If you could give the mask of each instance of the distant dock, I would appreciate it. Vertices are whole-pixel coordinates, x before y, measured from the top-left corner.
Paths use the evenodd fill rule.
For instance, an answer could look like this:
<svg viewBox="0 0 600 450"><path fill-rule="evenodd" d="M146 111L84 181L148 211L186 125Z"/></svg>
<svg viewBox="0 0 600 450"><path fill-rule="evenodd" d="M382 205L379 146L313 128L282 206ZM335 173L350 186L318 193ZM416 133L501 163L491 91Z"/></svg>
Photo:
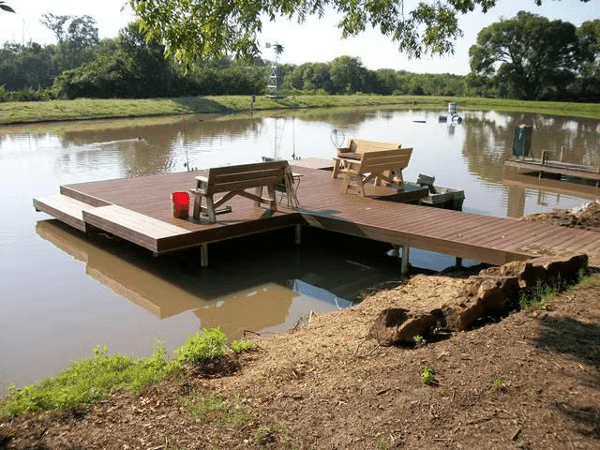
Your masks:
<svg viewBox="0 0 600 450"><path fill-rule="evenodd" d="M209 224L207 219L180 219L173 217L170 193L195 187L195 177L204 172L196 171L135 177L61 186L59 194L33 199L34 208L85 232L98 229L139 245L158 255L194 247L200 248L202 265L208 264L208 244L229 239L286 227L296 227L296 240L300 242L300 230L304 225L388 243L395 248L403 248L405 256L410 247L417 248L496 265L546 254L587 253L592 264L600 265L600 241L598 233L512 219L478 215L399 202L397 191L388 188L371 186L367 197L343 193L343 179L331 179L331 173L314 167L328 165L315 159L297 165L291 160L293 171L301 175L297 192L300 208L290 209L282 197L276 212L264 218L265 208L256 207L252 201L239 197L231 199L232 212L217 216L217 223ZM407 270L408 258L403 258L403 270Z"/></svg>

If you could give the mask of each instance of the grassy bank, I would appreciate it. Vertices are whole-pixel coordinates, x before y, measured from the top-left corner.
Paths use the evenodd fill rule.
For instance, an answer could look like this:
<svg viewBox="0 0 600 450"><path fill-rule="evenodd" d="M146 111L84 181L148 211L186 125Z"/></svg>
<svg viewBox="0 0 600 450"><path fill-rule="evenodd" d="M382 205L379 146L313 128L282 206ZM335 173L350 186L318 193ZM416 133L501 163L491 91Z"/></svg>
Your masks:
<svg viewBox="0 0 600 450"><path fill-rule="evenodd" d="M60 100L44 102L18 102L0 103L0 124L13 124L86 119L97 119L192 114L230 113L241 112L250 110L250 96L215 96L213 97L187 97L164 99L94 99ZM283 99L271 99L264 96L257 96L253 108L257 111L330 107L390 106L397 108L427 109L432 108L445 110L448 102L456 102L459 110L488 110L538 113L591 118L600 118L600 104L556 102L538 102L498 99L447 97L361 95L344 95L340 96L320 95L298 95Z"/></svg>

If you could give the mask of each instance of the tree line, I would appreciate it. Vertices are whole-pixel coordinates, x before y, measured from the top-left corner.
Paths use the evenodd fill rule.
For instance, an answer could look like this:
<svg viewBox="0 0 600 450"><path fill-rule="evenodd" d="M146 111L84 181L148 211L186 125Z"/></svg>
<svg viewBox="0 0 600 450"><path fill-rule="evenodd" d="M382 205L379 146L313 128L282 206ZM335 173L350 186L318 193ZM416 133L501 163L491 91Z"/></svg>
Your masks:
<svg viewBox="0 0 600 450"><path fill-rule="evenodd" d="M420 74L390 69L368 70L357 57L341 56L328 63L283 64L278 67L278 84L286 94L350 94L478 96L544 100L599 101L600 97L600 20L587 21L579 27L559 20L553 21L531 13L520 12L514 18L500 21L480 31L476 44L469 49L471 73L466 76L447 74ZM46 14L41 22L54 33L57 43L50 45L6 43L0 51L0 100L39 100L55 98L141 98L216 95L261 95L265 93L270 73L270 62L259 58L206 60L183 66L172 57L165 58L165 47L147 39L136 24L130 24L113 39L99 40L95 19L88 16L76 17Z"/></svg>

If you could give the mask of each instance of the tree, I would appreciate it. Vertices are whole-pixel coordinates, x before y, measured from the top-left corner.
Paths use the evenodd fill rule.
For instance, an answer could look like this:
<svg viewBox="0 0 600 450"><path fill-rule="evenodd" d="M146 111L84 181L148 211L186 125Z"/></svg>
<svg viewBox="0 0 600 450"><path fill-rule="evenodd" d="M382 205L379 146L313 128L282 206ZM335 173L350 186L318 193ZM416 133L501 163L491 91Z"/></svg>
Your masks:
<svg viewBox="0 0 600 450"><path fill-rule="evenodd" d="M574 94L578 95L583 101L600 101L600 19L584 22L577 30L583 62L580 67L579 74L580 75L574 88Z"/></svg>
<svg viewBox="0 0 600 450"><path fill-rule="evenodd" d="M363 82L365 78L367 70L362 65L360 59L347 56L341 56L332 61L330 69L330 78L333 85L334 92L339 93L346 93L353 94L363 89Z"/></svg>
<svg viewBox="0 0 600 450"><path fill-rule="evenodd" d="M478 35L476 45L472 46L469 51L471 70L475 75L497 77L498 87L505 92L506 96L532 100L550 96L556 98L575 77L575 72L581 59L575 25L559 20L550 21L538 15L522 11L514 18L497 22L481 30Z"/></svg>
<svg viewBox="0 0 600 450"><path fill-rule="evenodd" d="M169 54L173 54L175 59L188 65L203 58L217 58L227 55L253 57L259 54L257 38L264 20L274 21L278 17L294 18L301 24L310 15L324 16L326 6L343 15L339 25L343 37L356 36L370 26L399 44L399 50L417 58L424 54L448 54L454 51L453 41L463 35L458 26L458 15L471 12L480 7L484 13L494 6L498 0L422 0L411 10L405 7L405 0L362 1L348 0L208 0L204 1L178 0L129 0L132 9L141 20L142 30L151 38L165 45ZM531 0L539 5L543 0Z"/></svg>
<svg viewBox="0 0 600 450"><path fill-rule="evenodd" d="M54 33L58 42L59 63L63 70L74 68L93 59L92 50L99 42L98 30L95 19L87 15L79 17L67 16L58 16L51 13L48 13L42 16L41 23Z"/></svg>

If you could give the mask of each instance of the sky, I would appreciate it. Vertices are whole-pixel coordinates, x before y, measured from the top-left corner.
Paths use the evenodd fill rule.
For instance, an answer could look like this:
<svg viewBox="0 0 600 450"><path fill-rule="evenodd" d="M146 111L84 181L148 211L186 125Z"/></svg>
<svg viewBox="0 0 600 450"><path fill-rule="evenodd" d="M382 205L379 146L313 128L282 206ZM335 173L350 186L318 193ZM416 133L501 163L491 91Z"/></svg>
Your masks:
<svg viewBox="0 0 600 450"><path fill-rule="evenodd" d="M594 0L584 3L577 0L544 0L542 7L537 7L533 0L497 0L498 6L487 13L475 12L460 17L459 24L465 35L455 42L455 54L444 57L424 57L420 60L410 59L398 52L396 44L375 30L368 30L356 38L342 39L340 30L336 26L340 18L331 10L322 19L310 18L302 25L283 19L274 22L263 22L263 32L260 39L264 59L274 59L274 53L263 45L268 42L283 44L284 52L279 59L280 63L301 64L307 62L327 62L344 55L358 58L367 69L374 70L385 68L420 73L449 73L464 75L469 72L468 53L469 47L475 44L478 32L483 28L503 18L512 18L519 10L526 10L553 20L560 19L578 26L585 21L600 18L600 0ZM134 19L124 0L81 1L77 0L6 0L17 14L0 13L0 42L13 41L25 44L31 40L43 44L55 43L54 35L39 22L42 15L48 12L58 15L92 16L96 20L101 39L117 37L118 31ZM408 10L418 0L406 0L405 6Z"/></svg>

